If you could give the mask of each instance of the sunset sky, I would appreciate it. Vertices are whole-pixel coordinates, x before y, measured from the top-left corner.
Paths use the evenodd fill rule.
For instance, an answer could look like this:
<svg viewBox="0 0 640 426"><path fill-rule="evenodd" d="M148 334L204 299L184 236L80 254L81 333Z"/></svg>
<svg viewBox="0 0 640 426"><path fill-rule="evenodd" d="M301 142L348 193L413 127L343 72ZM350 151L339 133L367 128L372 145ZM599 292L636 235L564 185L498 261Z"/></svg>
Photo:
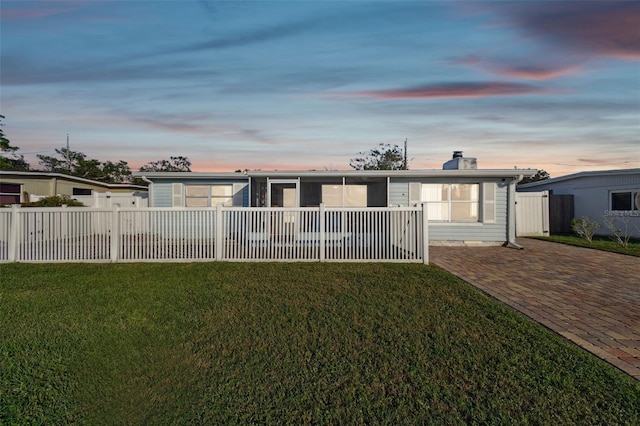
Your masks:
<svg viewBox="0 0 640 426"><path fill-rule="evenodd" d="M553 177L583 171L640 167L640 1L495 2L429 1L116 1L1 1L0 114L5 115L3 132L37 169L36 153L51 155L70 138L70 148L102 161L126 160L134 172L142 164L176 155L189 156L194 171L349 169L349 159L381 143L402 145L407 138L410 169L438 169L455 149L478 159L479 168L534 168L547 170Z"/></svg>

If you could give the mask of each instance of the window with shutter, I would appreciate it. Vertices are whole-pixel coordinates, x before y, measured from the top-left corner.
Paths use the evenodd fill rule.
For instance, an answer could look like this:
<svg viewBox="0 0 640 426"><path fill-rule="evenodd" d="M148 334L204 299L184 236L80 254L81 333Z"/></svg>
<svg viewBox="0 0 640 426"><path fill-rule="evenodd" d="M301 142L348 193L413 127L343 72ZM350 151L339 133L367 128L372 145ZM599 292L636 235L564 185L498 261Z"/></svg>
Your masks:
<svg viewBox="0 0 640 426"><path fill-rule="evenodd" d="M183 198L183 185L180 183L172 183L172 206L175 207L184 207Z"/></svg>
<svg viewBox="0 0 640 426"><path fill-rule="evenodd" d="M492 182L484 182L482 185L482 197L483 201L482 212L482 223L496 223L496 184Z"/></svg>

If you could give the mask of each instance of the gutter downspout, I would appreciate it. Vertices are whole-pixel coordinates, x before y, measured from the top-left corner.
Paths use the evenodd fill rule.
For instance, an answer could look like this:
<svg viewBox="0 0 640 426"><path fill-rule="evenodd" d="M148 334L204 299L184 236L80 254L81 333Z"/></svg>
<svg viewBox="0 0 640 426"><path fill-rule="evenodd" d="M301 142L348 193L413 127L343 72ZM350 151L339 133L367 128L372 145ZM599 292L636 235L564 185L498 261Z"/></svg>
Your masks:
<svg viewBox="0 0 640 426"><path fill-rule="evenodd" d="M153 186L153 182L143 175L141 178L143 181L149 184L148 195L149 193L149 207L151 207L155 205L154 200L154 195Z"/></svg>
<svg viewBox="0 0 640 426"><path fill-rule="evenodd" d="M518 182L522 181L524 176L522 174L513 178L509 184L509 191L508 193L509 205L507 221L508 231L508 241L503 245L506 247L511 246L515 248L521 250L525 248L515 242L516 234L516 214L515 207L516 209L515 192L516 194L515 188Z"/></svg>

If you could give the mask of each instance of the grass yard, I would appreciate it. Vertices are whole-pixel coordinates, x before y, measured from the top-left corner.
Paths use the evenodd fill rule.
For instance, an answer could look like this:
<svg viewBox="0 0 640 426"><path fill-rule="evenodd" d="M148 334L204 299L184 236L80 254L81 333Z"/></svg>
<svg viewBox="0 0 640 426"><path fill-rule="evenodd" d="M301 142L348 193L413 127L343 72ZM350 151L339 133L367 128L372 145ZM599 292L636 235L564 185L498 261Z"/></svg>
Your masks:
<svg viewBox="0 0 640 426"><path fill-rule="evenodd" d="M547 241L583 247L616 253L640 257L640 241L634 240L630 241L626 248L622 246L608 237L596 236L595 235L591 243L584 239L575 235L567 234L560 234L547 237L528 237Z"/></svg>
<svg viewBox="0 0 640 426"><path fill-rule="evenodd" d="M411 264L243 263L196 263L184 264L0 264L0 424L441 424L478 423L511 424L640 424L640 383L491 299L439 268Z"/></svg>

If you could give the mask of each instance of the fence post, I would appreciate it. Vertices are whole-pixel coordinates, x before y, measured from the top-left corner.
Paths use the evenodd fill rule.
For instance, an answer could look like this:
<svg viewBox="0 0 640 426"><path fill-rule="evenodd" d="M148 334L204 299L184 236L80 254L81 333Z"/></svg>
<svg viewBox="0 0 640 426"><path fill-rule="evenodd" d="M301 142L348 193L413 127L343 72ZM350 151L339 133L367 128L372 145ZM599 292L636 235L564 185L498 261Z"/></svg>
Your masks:
<svg viewBox="0 0 640 426"><path fill-rule="evenodd" d="M325 210L324 203L320 203L319 208L319 261L321 262L325 261Z"/></svg>
<svg viewBox="0 0 640 426"><path fill-rule="evenodd" d="M429 263L429 229L427 209L427 204L422 202L422 240L423 264L428 265Z"/></svg>
<svg viewBox="0 0 640 426"><path fill-rule="evenodd" d="M120 213L118 205L114 205L112 208L112 216L111 220L112 224L111 229L111 248L110 246L111 254L111 261L116 263L119 259L120 236L121 232L120 225Z"/></svg>
<svg viewBox="0 0 640 426"><path fill-rule="evenodd" d="M223 248L224 244L223 225L223 204L218 202L216 206L215 227L215 259L219 261L223 259Z"/></svg>
<svg viewBox="0 0 640 426"><path fill-rule="evenodd" d="M19 214L20 204L12 204L11 207L11 213L9 237L8 246L8 262L17 262L19 255L19 236L22 235L21 228L21 224L19 220Z"/></svg>

